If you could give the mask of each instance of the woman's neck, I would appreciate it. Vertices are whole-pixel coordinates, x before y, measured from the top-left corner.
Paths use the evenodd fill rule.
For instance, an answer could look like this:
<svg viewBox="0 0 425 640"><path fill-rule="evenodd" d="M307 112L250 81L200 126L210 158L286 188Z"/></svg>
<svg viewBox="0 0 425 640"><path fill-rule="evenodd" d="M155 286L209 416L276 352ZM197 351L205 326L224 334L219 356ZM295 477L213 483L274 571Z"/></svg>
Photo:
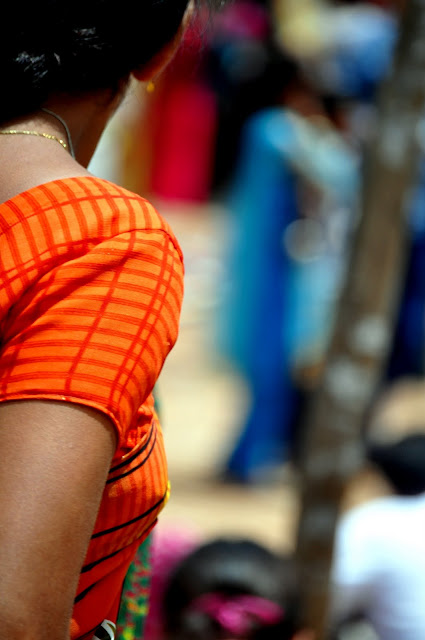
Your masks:
<svg viewBox="0 0 425 640"><path fill-rule="evenodd" d="M55 137L50 139L33 135L0 135L0 202L4 202L18 194L40 184L53 180L88 175L87 167L94 152L105 126L119 104L121 96L111 99L110 93L102 92L88 97L65 97L52 99L46 105L47 109L57 115L59 119L53 115L41 110L28 117L16 119L1 127L2 130L34 131ZM69 152L68 132L75 152L75 159ZM63 139L68 145L66 150L55 138ZM61 118L67 124L66 128L61 122Z"/></svg>

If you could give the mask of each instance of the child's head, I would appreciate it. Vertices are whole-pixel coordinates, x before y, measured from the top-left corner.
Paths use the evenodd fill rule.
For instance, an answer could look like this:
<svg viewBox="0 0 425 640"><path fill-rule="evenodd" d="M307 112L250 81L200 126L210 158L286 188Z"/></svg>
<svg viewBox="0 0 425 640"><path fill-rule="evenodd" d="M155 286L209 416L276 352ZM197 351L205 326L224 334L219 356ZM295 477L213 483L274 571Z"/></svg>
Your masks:
<svg viewBox="0 0 425 640"><path fill-rule="evenodd" d="M423 417L425 409L425 386L422 379L417 380L408 378L398 380L384 390L373 407L366 433L366 452L368 460L373 463L390 483L395 491L400 495L414 495L425 492L425 425Z"/></svg>
<svg viewBox="0 0 425 640"><path fill-rule="evenodd" d="M232 639L255 640L284 640L294 638L299 628L297 612L298 607L293 567L289 559L282 558L252 541L243 539L218 539L200 546L183 560L172 574L164 596L164 612L167 637L173 640L228 640Z"/></svg>
<svg viewBox="0 0 425 640"><path fill-rule="evenodd" d="M425 491L425 433L412 433L395 442L385 443L370 443L368 447L367 457L384 475L399 495L410 496L419 494Z"/></svg>

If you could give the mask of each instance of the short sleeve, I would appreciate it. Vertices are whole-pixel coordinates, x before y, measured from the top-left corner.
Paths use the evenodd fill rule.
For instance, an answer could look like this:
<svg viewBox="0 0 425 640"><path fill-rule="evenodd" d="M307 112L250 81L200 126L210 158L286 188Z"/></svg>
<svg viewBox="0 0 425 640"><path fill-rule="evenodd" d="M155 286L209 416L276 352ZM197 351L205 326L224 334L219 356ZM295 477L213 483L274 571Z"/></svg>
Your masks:
<svg viewBox="0 0 425 640"><path fill-rule="evenodd" d="M101 242L85 254L55 266L24 294L11 310L5 324L0 362L0 401L22 398L58 399L85 404L101 410L111 418L121 438L130 426L138 409L151 392L166 357L177 337L182 291L183 266L180 254L168 233L162 229L128 231Z"/></svg>

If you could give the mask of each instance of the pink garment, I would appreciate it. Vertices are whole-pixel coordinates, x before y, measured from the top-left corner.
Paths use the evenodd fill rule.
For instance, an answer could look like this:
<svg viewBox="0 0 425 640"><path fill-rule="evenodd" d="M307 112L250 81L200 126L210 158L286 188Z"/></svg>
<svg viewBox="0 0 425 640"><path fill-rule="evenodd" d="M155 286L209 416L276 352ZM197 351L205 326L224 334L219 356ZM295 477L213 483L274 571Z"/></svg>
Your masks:
<svg viewBox="0 0 425 640"><path fill-rule="evenodd" d="M145 625L144 640L163 640L164 636L162 605L164 593L170 576L175 567L201 543L201 536L190 528L179 526L164 527L158 526L153 535L153 540L151 550L152 573L150 594L149 609Z"/></svg>
<svg viewBox="0 0 425 640"><path fill-rule="evenodd" d="M216 17L214 23L214 30L217 37L223 36L230 37L237 39L248 39L263 40L267 37L269 30L269 17L267 11L256 3L248 0L238 0L240 1L229 3Z"/></svg>
<svg viewBox="0 0 425 640"><path fill-rule="evenodd" d="M217 114L216 98L211 90L200 82L181 82L169 87L158 106L161 110L161 122L158 128L152 167L151 189L156 196L164 199L203 202L207 200L210 194Z"/></svg>

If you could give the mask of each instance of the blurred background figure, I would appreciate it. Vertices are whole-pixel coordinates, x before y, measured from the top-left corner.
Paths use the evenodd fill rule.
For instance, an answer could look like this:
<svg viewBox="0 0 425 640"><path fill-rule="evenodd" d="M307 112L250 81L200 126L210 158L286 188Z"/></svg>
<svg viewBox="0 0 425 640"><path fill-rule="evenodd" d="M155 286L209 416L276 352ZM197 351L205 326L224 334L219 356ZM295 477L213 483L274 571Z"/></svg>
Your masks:
<svg viewBox="0 0 425 640"><path fill-rule="evenodd" d="M158 79L157 85L139 127L140 131L141 155L144 162L148 151L149 164L145 170L145 190L163 200L188 202L207 202L211 194L215 139L217 134L217 99L209 83L205 70L205 58L209 49L208 37L203 34L205 27L201 26L205 22L201 17L187 32L184 43L173 61L172 66L163 77Z"/></svg>
<svg viewBox="0 0 425 640"><path fill-rule="evenodd" d="M190 545L183 545L177 543L172 530L162 537L162 546L153 545L153 561L152 604L146 625L145 640L218 640L228 638L247 640L251 639L312 640L313 635L300 629L296 582L294 569L289 558L283 557L247 538L219 538L195 543L189 534ZM169 545L163 543L168 538Z"/></svg>
<svg viewBox="0 0 425 640"><path fill-rule="evenodd" d="M243 147L229 202L232 224L226 286L221 311L221 338L224 351L247 380L253 401L242 434L227 465L227 478L240 481L260 480L270 467L288 458L304 385L309 383L309 372L320 366L330 329L334 303L342 277L350 211L354 210L358 176L358 157L337 132L320 101L305 87L304 113L291 106L290 98L285 108L261 111L248 121L243 132Z"/></svg>
<svg viewBox="0 0 425 640"><path fill-rule="evenodd" d="M230 215L226 280L219 317L219 345L246 382L251 396L251 407L224 468L224 478L240 482L255 482L269 478L278 464L291 457L304 397L314 383L320 370L344 273L351 234L357 220L363 158L363 144L370 138L374 109L373 99L377 84L389 65L396 32L394 17L382 9L365 4L347 7L318 2L290 2L282 0L273 4L269 15L274 45L280 56L281 80L272 82L278 93L279 106L260 110L246 118L239 135L238 153L227 193L226 205Z"/></svg>
<svg viewBox="0 0 425 640"><path fill-rule="evenodd" d="M332 617L336 625L360 617L370 622L379 639L394 640L401 638L408 640L418 639L425 634L425 611L423 605L425 594L425 543L423 533L425 522L425 432L424 423L425 401L425 384L423 380L402 380L388 389L376 405L366 437L367 459L370 466L352 484L347 493L346 511L337 529L334 560Z"/></svg>
<svg viewBox="0 0 425 640"><path fill-rule="evenodd" d="M280 50L275 40L271 13L266 3L255 0L236 0L225 7L215 22L211 37L210 49L207 58L207 68L211 84L217 97L217 132L213 179L213 192L215 196L224 194L232 181L235 167L241 154L241 134L245 123L250 116L265 108L282 104L284 89L292 79L294 72L293 62Z"/></svg>
<svg viewBox="0 0 425 640"><path fill-rule="evenodd" d="M238 149L225 200L229 213L225 283L219 317L219 346L247 384L252 402L224 467L224 478L243 483L267 479L280 462L291 458L305 396L315 384L323 359L350 249L351 236L357 225L366 145L373 139L377 114L376 90L390 67L397 35L397 16L392 3L330 2L277 0L269 7L274 46L280 55L281 80L273 83L280 106L263 108L248 116L239 132ZM408 375L424 375L423 347L424 341L425 281L421 278L424 252L423 167L419 168L415 192L406 195L410 234L410 250L398 321L386 375L389 380Z"/></svg>

